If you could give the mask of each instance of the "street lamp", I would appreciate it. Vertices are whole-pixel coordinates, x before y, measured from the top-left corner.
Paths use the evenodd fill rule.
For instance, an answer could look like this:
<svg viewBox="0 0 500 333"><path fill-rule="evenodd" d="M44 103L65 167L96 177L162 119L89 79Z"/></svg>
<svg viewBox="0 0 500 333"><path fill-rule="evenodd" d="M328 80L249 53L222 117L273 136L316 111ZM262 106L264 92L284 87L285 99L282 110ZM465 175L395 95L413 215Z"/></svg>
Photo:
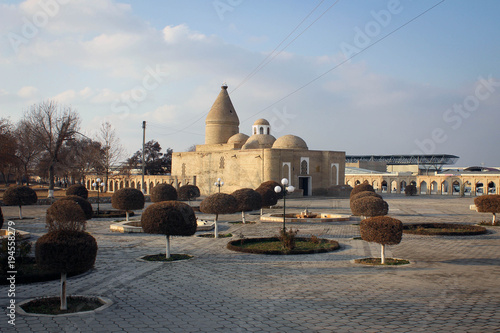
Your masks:
<svg viewBox="0 0 500 333"><path fill-rule="evenodd" d="M99 197L100 187L104 187L104 183L103 181L102 183L100 178L97 178L95 182L91 185L97 190L97 216L99 216Z"/></svg>
<svg viewBox="0 0 500 333"><path fill-rule="evenodd" d="M221 179L222 178L218 178L216 182L215 181L214 186L218 187L218 191L220 194L220 189L224 184L223 180L222 182Z"/></svg>
<svg viewBox="0 0 500 333"><path fill-rule="evenodd" d="M276 186L273 190L277 193L281 193L279 192L283 191L283 233L287 232L286 231L285 218L286 220L286 196L288 193L292 193L295 189L292 185L288 186L288 179L284 178L280 181L283 186Z"/></svg>

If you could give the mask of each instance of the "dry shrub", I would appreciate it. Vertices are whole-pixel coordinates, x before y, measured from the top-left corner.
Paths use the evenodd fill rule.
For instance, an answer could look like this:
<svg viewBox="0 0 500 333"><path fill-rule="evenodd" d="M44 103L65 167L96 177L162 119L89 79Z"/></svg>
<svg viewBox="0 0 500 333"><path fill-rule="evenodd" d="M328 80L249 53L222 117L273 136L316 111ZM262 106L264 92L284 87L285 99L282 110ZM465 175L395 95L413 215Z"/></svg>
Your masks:
<svg viewBox="0 0 500 333"><path fill-rule="evenodd" d="M237 212L238 207L238 203L236 199L231 195L223 193L216 193L205 198L200 204L200 211L204 213L213 214L231 214Z"/></svg>
<svg viewBox="0 0 500 333"><path fill-rule="evenodd" d="M296 245L296 235L297 235L299 231L298 229L294 230L292 228L288 229L285 230L280 228L279 233L276 237L282 242L283 247L285 251L291 251L295 249Z"/></svg>
<svg viewBox="0 0 500 333"><path fill-rule="evenodd" d="M55 202L47 209L46 216L46 227L49 232L62 231L81 231L85 230L86 222L86 217L84 211L76 201L70 199L68 200L59 200Z"/></svg>
<svg viewBox="0 0 500 333"><path fill-rule="evenodd" d="M259 188L263 187L272 189L274 192L274 188L277 186L283 187L281 186L283 185L275 181L270 180L264 182L259 185ZM283 191L282 191L278 193L277 194L278 199L282 199L283 197Z"/></svg>
<svg viewBox="0 0 500 333"><path fill-rule="evenodd" d="M380 198L371 196L367 196L358 199L351 202L351 206L352 214L356 216L366 216L370 217L387 215L389 208L387 202Z"/></svg>
<svg viewBox="0 0 500 333"><path fill-rule="evenodd" d="M234 191L231 195L238 201L238 206L237 211L243 211L241 212L257 210L262 207L262 198L260 194L256 191L252 189L248 188L244 188Z"/></svg>
<svg viewBox="0 0 500 333"><path fill-rule="evenodd" d="M278 195L274 190L274 188L270 187L265 187L259 186L255 191L260 194L262 202L262 206L265 207L273 206L277 204L278 200Z"/></svg>
<svg viewBox="0 0 500 333"><path fill-rule="evenodd" d="M368 191L375 192L372 186L366 181L356 186L355 186L351 192L350 195L351 198L356 194L360 192Z"/></svg>
<svg viewBox="0 0 500 333"><path fill-rule="evenodd" d="M75 195L87 200L88 198L88 191L83 184L75 184L73 185L71 185L66 191L66 196Z"/></svg>
<svg viewBox="0 0 500 333"><path fill-rule="evenodd" d="M177 191L172 185L164 183L160 183L162 184L157 184L151 191L151 196L150 194L151 201L157 203L155 202L168 201L177 200Z"/></svg>
<svg viewBox="0 0 500 333"><path fill-rule="evenodd" d="M396 219L386 216L377 216L375 217L368 218L360 222L360 231L362 239L368 242L375 242L379 244L386 245L395 245L400 243L402 238L403 230L403 226L402 222Z"/></svg>
<svg viewBox="0 0 500 333"><path fill-rule="evenodd" d="M59 201L64 200L72 200L75 202L81 207L85 214L87 220L92 218L93 214L93 209L91 203L87 201L87 200L80 196L74 195L67 195L67 196L60 199L59 200Z"/></svg>
<svg viewBox="0 0 500 333"><path fill-rule="evenodd" d="M405 187L405 195L408 196L413 196L417 194L417 187L415 185L411 184Z"/></svg>
<svg viewBox="0 0 500 333"><path fill-rule="evenodd" d="M500 213L500 195L494 195L491 194L487 195L483 195L475 198L474 201L475 204L478 212L491 213Z"/></svg>
<svg viewBox="0 0 500 333"><path fill-rule="evenodd" d="M198 187L194 185L191 185L187 184L189 185L184 185L179 188L178 193L178 200L189 201L198 197L200 197L200 191Z"/></svg>
<svg viewBox="0 0 500 333"><path fill-rule="evenodd" d="M161 202L155 203L146 208L142 214L141 219L141 223L144 233L161 234L171 236L188 236L193 235L196 231L197 226L196 217L192 207L184 203L175 201L165 201Z"/></svg>
<svg viewBox="0 0 500 333"><path fill-rule="evenodd" d="M143 194L140 190L132 188L124 188L115 192L112 197L112 206L113 208L127 211L131 211L144 208L145 199Z"/></svg>
<svg viewBox="0 0 500 333"><path fill-rule="evenodd" d="M3 195L3 204L9 206L20 206L31 205L36 203L38 198L36 192L31 188L27 186L12 186L7 188Z"/></svg>
<svg viewBox="0 0 500 333"><path fill-rule="evenodd" d="M86 271L93 267L96 257L98 247L95 238L86 232L69 230L58 230L47 233L38 239L35 246L35 255L37 264L44 269L52 270L57 272L64 273L75 271Z"/></svg>

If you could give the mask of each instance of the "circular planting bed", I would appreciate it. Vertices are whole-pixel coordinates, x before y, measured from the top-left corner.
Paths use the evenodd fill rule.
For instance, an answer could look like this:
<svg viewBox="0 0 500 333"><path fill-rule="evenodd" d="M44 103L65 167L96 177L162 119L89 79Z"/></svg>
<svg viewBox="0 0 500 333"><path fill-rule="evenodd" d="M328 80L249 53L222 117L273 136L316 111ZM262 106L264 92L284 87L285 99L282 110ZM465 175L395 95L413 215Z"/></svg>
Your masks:
<svg viewBox="0 0 500 333"><path fill-rule="evenodd" d="M166 258L166 254L164 253L159 253L161 254L149 255L139 258L144 261L159 262L169 262L176 261L185 260L193 258L193 256L186 254L172 254L171 253L170 258Z"/></svg>
<svg viewBox="0 0 500 333"><path fill-rule="evenodd" d="M61 278L61 274L58 272L54 272L41 269L36 263L35 257L28 257L23 259L23 261L19 268L17 269L15 278L15 282L22 284L57 280ZM10 275L4 275L2 271L0 274L0 285L6 285L10 283L7 279ZM82 274L86 272L85 270L82 271L68 272L67 276L70 277Z"/></svg>
<svg viewBox="0 0 500 333"><path fill-rule="evenodd" d="M245 238L232 241L228 243L227 248L234 251L258 254L285 255L322 253L336 250L340 248L338 242L331 240L314 238L316 239L306 238L295 238L295 248L292 250L285 250L281 241L275 237L268 238Z"/></svg>
<svg viewBox="0 0 500 333"><path fill-rule="evenodd" d="M403 226L403 232L408 234L427 235L457 236L464 236L484 234L487 233L487 229L483 227L479 226L458 224L459 223L423 223L421 224L407 224Z"/></svg>
<svg viewBox="0 0 500 333"><path fill-rule="evenodd" d="M121 210L99 210L99 214L97 214L97 211L94 211L92 217L95 218L119 218L126 217L126 212ZM129 217L130 217L134 216L134 212L129 212Z"/></svg>
<svg viewBox="0 0 500 333"><path fill-rule="evenodd" d="M403 259L389 258L385 258L385 264L381 264L381 258L364 258L360 259L355 259L354 262L360 264L376 266L381 265L379 266L384 266L388 265L392 266L401 265L405 265L410 264L410 261Z"/></svg>
<svg viewBox="0 0 500 333"><path fill-rule="evenodd" d="M207 234L203 234L197 235L197 237L210 238L215 238L213 233L205 233ZM234 236L230 233L219 233L218 236L218 238L228 238Z"/></svg>
<svg viewBox="0 0 500 333"><path fill-rule="evenodd" d="M75 296L67 296L67 310L60 310L60 297L48 297L31 300L19 304L20 309L26 314L43 315L58 315L73 314L97 310L101 310L110 305L112 301L99 297Z"/></svg>

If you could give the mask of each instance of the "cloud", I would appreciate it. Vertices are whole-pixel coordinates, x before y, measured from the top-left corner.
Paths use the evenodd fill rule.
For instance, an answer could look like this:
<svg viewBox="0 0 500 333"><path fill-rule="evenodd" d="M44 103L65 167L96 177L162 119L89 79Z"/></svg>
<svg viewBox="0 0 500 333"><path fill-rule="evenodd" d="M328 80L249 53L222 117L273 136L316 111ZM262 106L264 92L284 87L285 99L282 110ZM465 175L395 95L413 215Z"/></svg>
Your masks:
<svg viewBox="0 0 500 333"><path fill-rule="evenodd" d="M19 89L19 91L17 93L18 96L25 99L30 99L35 98L38 92L38 88L31 86L26 86Z"/></svg>

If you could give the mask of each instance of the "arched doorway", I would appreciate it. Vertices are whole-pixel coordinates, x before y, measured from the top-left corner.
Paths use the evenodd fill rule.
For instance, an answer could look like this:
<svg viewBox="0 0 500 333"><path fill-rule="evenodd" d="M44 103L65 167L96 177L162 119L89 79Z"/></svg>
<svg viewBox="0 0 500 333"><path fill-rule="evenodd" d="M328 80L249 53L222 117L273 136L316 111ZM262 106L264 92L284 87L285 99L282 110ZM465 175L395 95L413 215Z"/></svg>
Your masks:
<svg viewBox="0 0 500 333"><path fill-rule="evenodd" d="M488 194L496 194L496 184L493 182L489 182L488 185Z"/></svg>
<svg viewBox="0 0 500 333"><path fill-rule="evenodd" d="M434 180L431 184L431 194L437 194L438 192L438 183L435 181Z"/></svg>
<svg viewBox="0 0 500 333"><path fill-rule="evenodd" d="M382 193L387 193L387 181L383 180L381 185Z"/></svg>
<svg viewBox="0 0 500 333"><path fill-rule="evenodd" d="M420 184L420 194L427 194L427 183L424 181L423 180Z"/></svg>

